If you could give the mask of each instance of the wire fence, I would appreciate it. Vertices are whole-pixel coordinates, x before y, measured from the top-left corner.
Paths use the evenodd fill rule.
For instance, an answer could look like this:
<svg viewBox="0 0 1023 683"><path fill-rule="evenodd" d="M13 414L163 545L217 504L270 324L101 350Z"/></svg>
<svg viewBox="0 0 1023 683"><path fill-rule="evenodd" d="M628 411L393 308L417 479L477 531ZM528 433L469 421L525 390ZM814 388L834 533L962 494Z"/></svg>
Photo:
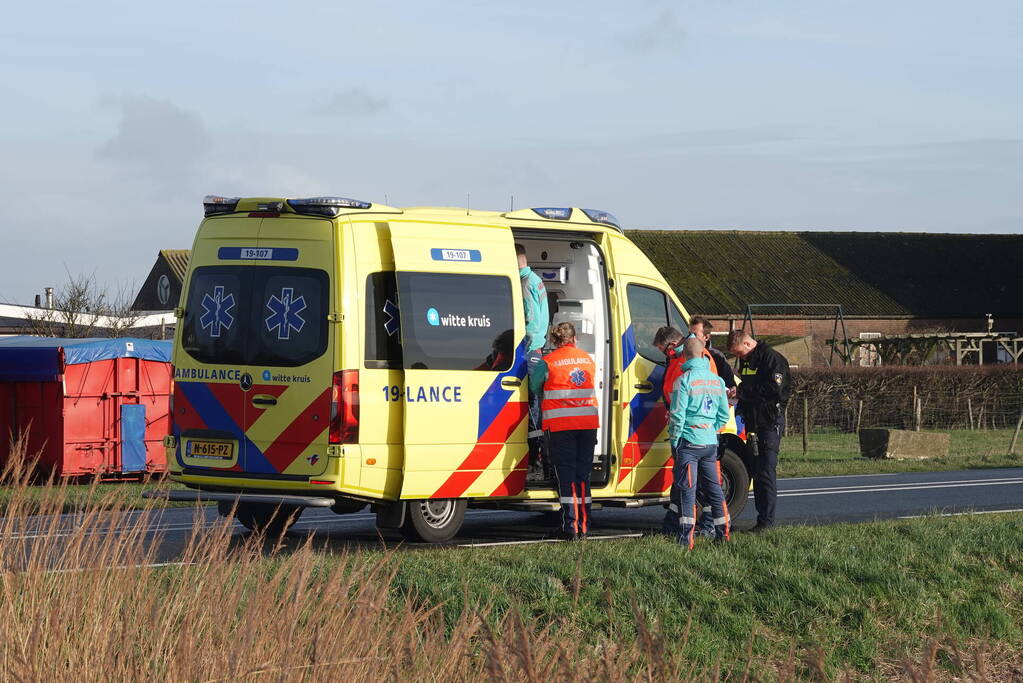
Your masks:
<svg viewBox="0 0 1023 683"><path fill-rule="evenodd" d="M795 394L786 410L787 433L801 433L806 422L807 431L853 433L866 428L880 428L930 430L991 430L1014 429L1023 411L1023 392L1011 393L988 392L963 395L958 393L931 391L913 386L889 389L882 395L855 396L839 390L824 394Z"/></svg>

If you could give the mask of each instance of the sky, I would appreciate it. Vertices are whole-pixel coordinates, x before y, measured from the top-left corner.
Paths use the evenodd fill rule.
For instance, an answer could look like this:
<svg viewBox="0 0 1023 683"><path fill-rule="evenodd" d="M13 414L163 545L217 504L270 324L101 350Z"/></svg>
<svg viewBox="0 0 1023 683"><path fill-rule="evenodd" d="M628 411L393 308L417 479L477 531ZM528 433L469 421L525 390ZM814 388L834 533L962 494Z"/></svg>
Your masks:
<svg viewBox="0 0 1023 683"><path fill-rule="evenodd" d="M161 248L190 248L206 194L291 197L337 195L400 206L451 205L500 210L533 206L586 206L612 211L627 228L756 229L1022 233L1023 215L1023 3L1013 0L966 3L937 0L774 0L487 2L224 1L157 3L100 1L20 3L7 9L0 30L0 188L0 231L5 257L0 268L0 302L27 303L46 285L60 286L72 274L86 274L115 289L140 286Z"/></svg>

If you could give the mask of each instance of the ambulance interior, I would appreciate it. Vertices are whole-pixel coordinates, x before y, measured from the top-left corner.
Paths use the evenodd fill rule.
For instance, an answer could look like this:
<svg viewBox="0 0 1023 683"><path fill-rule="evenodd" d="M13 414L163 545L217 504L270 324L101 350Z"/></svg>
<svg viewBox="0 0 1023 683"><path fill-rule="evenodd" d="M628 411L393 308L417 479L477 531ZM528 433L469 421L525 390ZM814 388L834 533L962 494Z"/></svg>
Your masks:
<svg viewBox="0 0 1023 683"><path fill-rule="evenodd" d="M584 234L542 236L516 232L514 240L525 248L528 264L543 281L547 290L551 325L571 321L577 332L577 346L594 357L596 368L595 385L599 407L600 420L591 483L595 489L607 483L610 448L610 332L606 277L603 258L596 244ZM551 481L551 476L541 476L531 470L527 485L535 488Z"/></svg>

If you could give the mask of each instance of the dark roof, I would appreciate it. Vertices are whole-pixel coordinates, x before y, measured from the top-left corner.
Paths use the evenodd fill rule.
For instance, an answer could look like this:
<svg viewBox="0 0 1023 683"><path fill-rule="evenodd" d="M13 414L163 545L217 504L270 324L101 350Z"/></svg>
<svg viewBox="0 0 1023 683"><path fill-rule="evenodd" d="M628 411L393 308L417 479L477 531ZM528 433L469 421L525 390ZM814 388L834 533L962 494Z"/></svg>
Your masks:
<svg viewBox="0 0 1023 683"><path fill-rule="evenodd" d="M172 272L177 278L179 282L183 282L187 269L190 254L190 250L179 249L175 250L171 249L165 249L160 251L160 255L165 259Z"/></svg>
<svg viewBox="0 0 1023 683"><path fill-rule="evenodd" d="M965 234L737 231L715 230L631 230L626 234L643 250L663 274L690 312L713 315L742 314L747 304L790 303L842 304L846 316L982 317L987 311L997 316L1019 316L1023 310L1023 235L985 235Z"/></svg>

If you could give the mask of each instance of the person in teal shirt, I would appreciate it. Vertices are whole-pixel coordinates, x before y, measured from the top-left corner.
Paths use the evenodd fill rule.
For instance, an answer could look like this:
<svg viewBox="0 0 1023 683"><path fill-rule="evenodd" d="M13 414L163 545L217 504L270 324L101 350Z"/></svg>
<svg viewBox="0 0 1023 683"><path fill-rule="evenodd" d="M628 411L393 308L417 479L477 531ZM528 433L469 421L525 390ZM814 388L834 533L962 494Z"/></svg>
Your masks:
<svg viewBox="0 0 1023 683"><path fill-rule="evenodd" d="M694 545L696 518L696 490L698 485L709 503L713 517L715 539L719 541L728 540L730 536L730 522L720 482L720 466L717 456L719 430L728 422L730 413L724 382L710 368L709 361L702 356L704 345L700 339L690 338L683 343L684 357L691 359L682 365L682 373L672 390L668 424L668 433L674 456L673 481L670 493L669 512L678 515L679 542L692 549Z"/></svg>
<svg viewBox="0 0 1023 683"><path fill-rule="evenodd" d="M542 358L542 349L545 343L550 320L546 289L541 278L529 267L525 247L521 244L515 244L515 250L517 255L525 315L527 372L530 379L529 385L533 385L532 378ZM531 390L529 396L529 413L530 419L529 434L531 455L539 450L539 440L542 435L540 424L540 392Z"/></svg>

